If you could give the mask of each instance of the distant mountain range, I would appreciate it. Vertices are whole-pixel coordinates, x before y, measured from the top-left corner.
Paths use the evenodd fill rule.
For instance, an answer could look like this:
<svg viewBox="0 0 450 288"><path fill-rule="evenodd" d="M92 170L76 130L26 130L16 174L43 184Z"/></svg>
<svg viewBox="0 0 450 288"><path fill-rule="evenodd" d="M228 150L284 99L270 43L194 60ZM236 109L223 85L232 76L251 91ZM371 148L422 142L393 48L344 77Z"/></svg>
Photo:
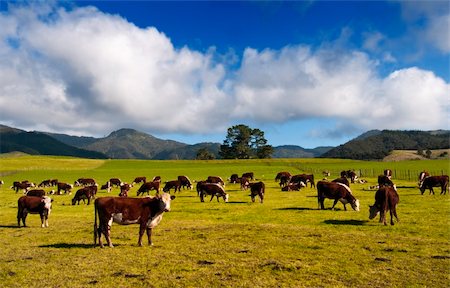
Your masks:
<svg viewBox="0 0 450 288"><path fill-rule="evenodd" d="M218 155L221 143L200 143L191 145L171 140L163 140L148 134L131 129L121 129L113 132L107 136L102 138L87 137L36 131L30 132L6 126L0 124L0 153L20 151L30 154L57 155L91 158L132 159L156 159L160 160L175 159L194 159L199 149L205 148L218 159ZM391 150L418 149L446 149L450 147L450 131L446 130L428 131L413 131L371 130L338 147L319 147L312 149L307 149L294 145L286 145L274 147L273 158L311 158L315 157L361 159L383 159Z"/></svg>

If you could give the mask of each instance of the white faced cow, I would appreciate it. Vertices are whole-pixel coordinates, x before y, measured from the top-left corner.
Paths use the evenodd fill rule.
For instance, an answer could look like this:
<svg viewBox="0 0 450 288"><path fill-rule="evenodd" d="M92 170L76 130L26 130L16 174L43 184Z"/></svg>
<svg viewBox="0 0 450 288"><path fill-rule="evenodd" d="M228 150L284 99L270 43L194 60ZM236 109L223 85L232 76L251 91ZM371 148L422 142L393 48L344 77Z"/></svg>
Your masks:
<svg viewBox="0 0 450 288"><path fill-rule="evenodd" d="M41 227L48 227L48 217L51 211L51 203L53 200L49 197L45 196L41 197L33 196L23 196L18 199L18 209L17 218L19 228L20 226L21 220L25 228L27 223L25 223L28 213L33 214L39 214L41 219Z"/></svg>

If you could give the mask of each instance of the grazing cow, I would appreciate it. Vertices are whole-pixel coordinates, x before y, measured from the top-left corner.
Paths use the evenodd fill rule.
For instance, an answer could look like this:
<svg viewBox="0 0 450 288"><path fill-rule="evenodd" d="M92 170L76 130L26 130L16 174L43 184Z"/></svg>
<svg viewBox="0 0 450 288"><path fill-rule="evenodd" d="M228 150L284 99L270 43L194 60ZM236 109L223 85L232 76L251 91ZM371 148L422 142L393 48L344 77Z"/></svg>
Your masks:
<svg viewBox="0 0 450 288"><path fill-rule="evenodd" d="M245 177L249 179L252 180L256 179L254 177L254 173L252 172L245 172L247 173L243 173L241 177L243 177L241 178Z"/></svg>
<svg viewBox="0 0 450 288"><path fill-rule="evenodd" d="M430 175L427 171L423 171L419 173L418 179L419 183L418 185L419 187L423 184L422 183L426 177L430 176Z"/></svg>
<svg viewBox="0 0 450 288"><path fill-rule="evenodd" d="M238 183L240 179L238 175L239 174L232 174L229 179L229 182L233 184L234 184Z"/></svg>
<svg viewBox="0 0 450 288"><path fill-rule="evenodd" d="M48 180L44 180L37 186L40 187L50 187L51 185L51 181L49 178Z"/></svg>
<svg viewBox="0 0 450 288"><path fill-rule="evenodd" d="M201 202L204 202L204 197L207 195L211 195L211 197L210 202L211 202L215 195L217 198L218 203L219 201L219 197L223 198L225 202L228 202L229 196L221 185L217 183L209 183L205 182L201 181L203 182L199 182L197 186L197 190L199 191L199 194Z"/></svg>
<svg viewBox="0 0 450 288"><path fill-rule="evenodd" d="M31 196L42 197L46 195L46 194L45 190L41 189L31 189L33 190L29 190L26 194L27 196Z"/></svg>
<svg viewBox="0 0 450 288"><path fill-rule="evenodd" d="M222 185L224 187L225 187L225 183L221 177L217 176L208 176L207 180L205 181L208 183L214 183Z"/></svg>
<svg viewBox="0 0 450 288"><path fill-rule="evenodd" d="M137 196L140 196L141 192L143 194L146 192L149 196L149 191L154 190L159 194L160 182L161 181L153 181L151 182L147 182L141 185L137 192Z"/></svg>
<svg viewBox="0 0 450 288"><path fill-rule="evenodd" d="M132 185L137 184L143 182L141 183L146 183L146 177L144 176L140 177L136 177L132 183Z"/></svg>
<svg viewBox="0 0 450 288"><path fill-rule="evenodd" d="M299 183L289 183L283 187L282 187L281 191L300 191L300 190L302 187L306 187L306 184L304 182L300 181Z"/></svg>
<svg viewBox="0 0 450 288"><path fill-rule="evenodd" d="M74 186L92 186L96 185L96 181L94 179L90 178L79 178L74 182Z"/></svg>
<svg viewBox="0 0 450 288"><path fill-rule="evenodd" d="M249 183L250 183L248 178L246 177L242 177L239 179L240 183L240 189L243 190L247 190Z"/></svg>
<svg viewBox="0 0 450 288"><path fill-rule="evenodd" d="M193 186L190 180L187 176L185 176L181 175L183 176L178 176L178 178L177 178L181 185L182 188L183 186L183 189L188 189L192 190L193 188Z"/></svg>
<svg viewBox="0 0 450 288"><path fill-rule="evenodd" d="M57 187L57 195L60 195L62 190L63 192L64 190L65 195L67 193L69 193L70 196L71 190L74 187L72 186L74 185L61 182L58 182Z"/></svg>
<svg viewBox="0 0 450 288"><path fill-rule="evenodd" d="M380 218L379 223L383 222L387 226L386 219L386 214L389 209L390 215L391 219L390 224L394 226L393 215L397 220L399 222L396 211L397 204L399 203L399 196L394 188L389 186L383 186L378 189L375 195L375 202L373 206L369 206L369 219L374 219L380 212Z"/></svg>
<svg viewBox="0 0 450 288"><path fill-rule="evenodd" d="M309 174L297 174L299 175L295 175L291 178L289 183L298 183L302 182L305 184L307 184L309 182L311 186L312 189L313 185L315 189L314 175L313 174L307 175Z"/></svg>
<svg viewBox="0 0 450 288"><path fill-rule="evenodd" d="M341 183L335 182L318 181L317 185L319 209L324 209L324 198L334 199L333 205L331 209L335 209L334 208L338 201L342 202L344 206L344 210L347 210L346 205L348 202L355 211L359 211L359 201L353 195L350 189L347 185Z"/></svg>
<svg viewBox="0 0 450 288"><path fill-rule="evenodd" d="M111 187L115 186L119 188L120 188L120 186L124 183L118 178L110 178L109 182L110 182Z"/></svg>
<svg viewBox="0 0 450 288"><path fill-rule="evenodd" d="M331 182L340 183L347 185L349 188L350 186L350 184L347 178L345 177L340 177L342 178L338 178L331 181Z"/></svg>
<svg viewBox="0 0 450 288"><path fill-rule="evenodd" d="M107 191L109 194L112 188L111 184L108 180L106 183L107 184L102 185L100 189L101 190L107 190Z"/></svg>
<svg viewBox="0 0 450 288"><path fill-rule="evenodd" d="M280 175L279 181L279 185L280 187L284 187L288 185L291 179L291 176L283 175L281 177Z"/></svg>
<svg viewBox="0 0 450 288"><path fill-rule="evenodd" d="M181 192L181 182L177 180L174 180L166 182L164 188L163 187L163 192L167 192L170 193L170 190L173 189L174 189L174 193L179 192Z"/></svg>
<svg viewBox="0 0 450 288"><path fill-rule="evenodd" d="M133 186L127 183L122 183L120 187L120 190L119 197L128 197L128 193L130 189Z"/></svg>
<svg viewBox="0 0 450 288"><path fill-rule="evenodd" d="M104 197L95 199L94 245L98 240L100 247L103 247L102 234L105 236L108 246L113 247L110 236L111 226L113 222L123 225L136 224L140 224L138 245L142 247L142 238L146 230L149 245L153 245L151 238L152 230L160 223L164 212L169 212L171 208L171 200L176 198L166 193L152 197L137 198L119 197ZM99 224L97 227L97 217Z"/></svg>
<svg viewBox="0 0 450 288"><path fill-rule="evenodd" d="M76 202L79 205L82 199L84 204L86 199L87 199L87 205L90 205L91 199L95 198L95 197L97 190L97 186L86 186L76 191L74 198L72 200L72 205L75 205Z"/></svg>
<svg viewBox="0 0 450 288"><path fill-rule="evenodd" d="M276 182L281 180L282 177L289 178L289 180L291 176L292 176L290 172L284 171L277 173L276 178L275 176L275 180Z"/></svg>
<svg viewBox="0 0 450 288"><path fill-rule="evenodd" d="M420 187L421 195L422 193L422 196L426 189L429 189L431 195L431 192L434 196L434 192L433 187L441 187L441 193L439 194L446 194L449 182L449 176L447 175L442 175L440 176L429 176L424 179Z"/></svg>
<svg viewBox="0 0 450 288"><path fill-rule="evenodd" d="M16 192L17 194L19 190L21 190L25 193L24 194L32 187L35 187L35 185L27 180L21 182L15 181L14 180L12 187L10 188L16 191Z"/></svg>
<svg viewBox="0 0 450 288"><path fill-rule="evenodd" d="M58 180L59 179L52 179L50 180L50 184L53 188L53 186L57 186Z"/></svg>
<svg viewBox="0 0 450 288"><path fill-rule="evenodd" d="M53 200L47 196L40 197L32 196L23 196L18 199L18 211L17 215L18 225L20 227L22 222L24 227L26 227L26 218L28 213L33 214L39 214L41 219L41 227L48 227L48 217L51 211L51 204Z"/></svg>
<svg viewBox="0 0 450 288"><path fill-rule="evenodd" d="M355 172L351 170L347 170L345 171L341 171L341 177L345 177L350 179L351 181L351 183L355 183L355 180L358 178Z"/></svg>
<svg viewBox="0 0 450 288"><path fill-rule="evenodd" d="M263 203L265 191L265 185L262 181L254 183L249 183L248 185L250 188L251 193L250 195L252 202L255 202L255 197L258 196L259 196L260 200L260 203Z"/></svg>
<svg viewBox="0 0 450 288"><path fill-rule="evenodd" d="M392 170L388 169L386 169L383 171L383 175L387 177L389 179L393 178L392 177Z"/></svg>
<svg viewBox="0 0 450 288"><path fill-rule="evenodd" d="M392 181L389 177L390 176L383 175L379 175L378 178L378 183L379 187L380 187L386 186L395 187L394 183Z"/></svg>

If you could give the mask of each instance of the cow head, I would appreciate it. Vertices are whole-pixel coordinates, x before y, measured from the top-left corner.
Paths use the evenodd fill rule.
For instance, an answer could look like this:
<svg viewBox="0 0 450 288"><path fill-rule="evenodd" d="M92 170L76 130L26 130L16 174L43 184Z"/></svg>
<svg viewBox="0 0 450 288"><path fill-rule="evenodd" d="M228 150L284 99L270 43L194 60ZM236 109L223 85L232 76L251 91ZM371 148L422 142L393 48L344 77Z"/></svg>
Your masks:
<svg viewBox="0 0 450 288"><path fill-rule="evenodd" d="M355 201L351 202L351 207L356 211L360 211L360 204L358 199L355 199Z"/></svg>
<svg viewBox="0 0 450 288"><path fill-rule="evenodd" d="M375 205L369 205L369 219L371 219L375 218L378 214L380 210L380 208Z"/></svg>
<svg viewBox="0 0 450 288"><path fill-rule="evenodd" d="M175 199L175 196L167 193L164 193L160 196L158 196L163 203L164 206L163 211L165 212L169 212L171 208L171 200Z"/></svg>

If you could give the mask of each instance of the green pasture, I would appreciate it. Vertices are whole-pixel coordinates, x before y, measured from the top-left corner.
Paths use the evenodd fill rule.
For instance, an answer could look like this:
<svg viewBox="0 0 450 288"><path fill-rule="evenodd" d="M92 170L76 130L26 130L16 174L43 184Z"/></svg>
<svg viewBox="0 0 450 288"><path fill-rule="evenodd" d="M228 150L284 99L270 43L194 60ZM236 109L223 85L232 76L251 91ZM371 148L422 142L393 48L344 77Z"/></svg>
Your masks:
<svg viewBox="0 0 450 288"><path fill-rule="evenodd" d="M331 159L295 159L184 161L94 160L59 157L4 155L0 158L0 179L6 183L0 188L0 287L7 287L446 287L450 287L450 195L439 195L440 188L435 189L437 195L421 194L417 186L417 171L426 170L450 173L449 160L374 162ZM115 248L101 248L93 246L94 205L71 206L72 195L55 195L48 228L40 228L39 215L28 215L27 228L17 228L17 199L21 196L9 188L13 181L29 180L38 184L45 179L56 178L63 182L73 183L79 177L93 177L101 185L113 176L130 183L137 176L161 176L163 181L174 180L179 175L186 175L192 180L202 180L211 175L221 176L224 180L234 173L254 172L257 179L266 182L266 198L263 204L251 202L248 191L241 191L237 184L226 184L226 190L230 195L230 203L214 201L201 203L195 191L182 190L172 202L172 211L164 214L162 222L153 231L154 246L137 247L138 225L112 226L112 240ZM361 177L369 183L351 185L351 189L361 204L361 211L345 210L340 202L335 211L330 210L332 200L325 200L326 211L317 210L316 189L308 187L298 192L282 192L274 179L277 172L286 171L296 174L313 172L317 181L323 178L321 171L331 171L330 180L338 177L338 171L349 169L362 171ZM388 168L394 170L394 181L399 187L400 202L397 210L400 222L393 226L385 226L368 218L368 205L374 202L374 191L368 187L376 184L376 176ZM117 195L119 190L115 189L109 194L100 190L97 196ZM136 195L138 185L129 192L132 197Z"/></svg>

